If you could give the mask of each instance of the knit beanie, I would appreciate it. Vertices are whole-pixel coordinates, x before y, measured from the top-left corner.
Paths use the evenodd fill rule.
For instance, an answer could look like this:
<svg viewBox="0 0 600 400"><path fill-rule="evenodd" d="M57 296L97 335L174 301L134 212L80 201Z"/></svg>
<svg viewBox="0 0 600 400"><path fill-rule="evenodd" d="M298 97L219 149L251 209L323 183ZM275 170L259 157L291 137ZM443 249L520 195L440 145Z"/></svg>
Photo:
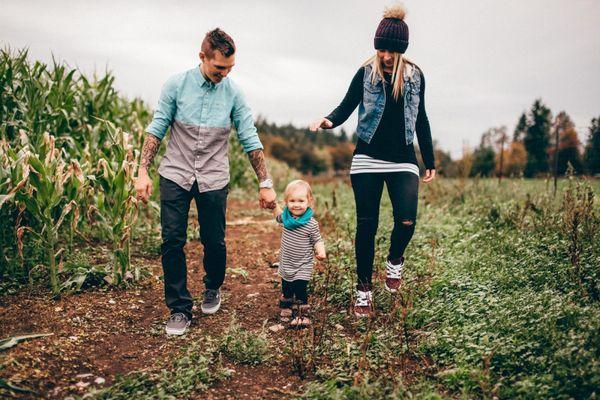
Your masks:
<svg viewBox="0 0 600 400"><path fill-rule="evenodd" d="M403 21L406 13L404 6L402 4L398 4L385 9L382 20L377 28L374 40L374 47L378 50L386 50L401 53L405 53L408 46L409 32L407 24Z"/></svg>

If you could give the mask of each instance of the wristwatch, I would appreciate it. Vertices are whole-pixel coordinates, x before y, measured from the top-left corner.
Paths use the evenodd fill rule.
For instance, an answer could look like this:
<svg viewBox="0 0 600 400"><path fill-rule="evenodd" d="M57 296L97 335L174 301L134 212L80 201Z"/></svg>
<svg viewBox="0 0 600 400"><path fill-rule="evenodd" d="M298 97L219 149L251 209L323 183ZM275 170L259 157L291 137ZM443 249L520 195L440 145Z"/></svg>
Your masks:
<svg viewBox="0 0 600 400"><path fill-rule="evenodd" d="M273 183L272 179L268 178L259 183L259 188L262 189L272 189L273 187Z"/></svg>

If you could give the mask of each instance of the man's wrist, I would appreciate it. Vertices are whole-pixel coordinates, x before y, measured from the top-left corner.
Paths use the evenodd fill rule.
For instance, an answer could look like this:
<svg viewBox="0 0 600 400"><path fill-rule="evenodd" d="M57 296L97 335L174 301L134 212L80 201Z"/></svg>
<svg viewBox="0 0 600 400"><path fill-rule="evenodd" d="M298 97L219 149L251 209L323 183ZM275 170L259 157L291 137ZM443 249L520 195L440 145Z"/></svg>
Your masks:
<svg viewBox="0 0 600 400"><path fill-rule="evenodd" d="M148 172L146 167L140 166L138 170L138 177L143 175L148 176Z"/></svg>

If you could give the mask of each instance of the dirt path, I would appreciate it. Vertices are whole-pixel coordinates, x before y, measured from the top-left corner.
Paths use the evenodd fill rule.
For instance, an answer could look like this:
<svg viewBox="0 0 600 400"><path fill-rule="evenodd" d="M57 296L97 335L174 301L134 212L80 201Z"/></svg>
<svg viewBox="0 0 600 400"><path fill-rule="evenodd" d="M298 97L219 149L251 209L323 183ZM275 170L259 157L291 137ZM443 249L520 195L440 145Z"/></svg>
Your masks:
<svg viewBox="0 0 600 400"><path fill-rule="evenodd" d="M183 337L167 338L164 333L164 322L169 313L164 304L159 257L142 261L155 267L153 276L140 287L127 290L100 290L69 296L55 301L50 299L47 293L37 294L22 293L18 295L0 297L0 337L34 333L53 333L52 336L27 341L1 354L0 377L18 385L28 387L48 398L63 398L71 394L83 394L92 387L103 387L111 384L116 375L151 367L159 360L174 357L178 349L200 336L218 337L227 327L234 311L242 327L257 331L266 319L270 319L269 325L276 320L278 291L276 270L269 268L279 244L279 230L269 213L259 210L254 202L231 199L229 203L227 235L229 269L242 268L248 273L247 279L229 272L222 290L223 302L221 310L213 316L201 316L199 310L188 334ZM289 392L298 389L301 382L283 360L273 359L267 363L254 367L237 365L227 361L227 367L235 371L230 379L216 385L198 398L285 398ZM193 296L200 297L203 290L202 245L195 239L186 246L188 265L188 284ZM269 332L271 342L281 340L277 333ZM98 377L104 379L104 384L93 383Z"/></svg>

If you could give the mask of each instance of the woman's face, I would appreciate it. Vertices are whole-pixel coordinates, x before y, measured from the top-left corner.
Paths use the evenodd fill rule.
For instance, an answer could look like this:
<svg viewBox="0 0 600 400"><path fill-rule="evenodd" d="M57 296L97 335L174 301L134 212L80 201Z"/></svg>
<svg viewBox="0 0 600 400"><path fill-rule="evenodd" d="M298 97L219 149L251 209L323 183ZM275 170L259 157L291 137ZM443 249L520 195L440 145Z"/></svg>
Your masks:
<svg viewBox="0 0 600 400"><path fill-rule="evenodd" d="M384 67L384 69L392 69L394 64L394 52L393 52L386 50L377 50L377 55L380 59Z"/></svg>

